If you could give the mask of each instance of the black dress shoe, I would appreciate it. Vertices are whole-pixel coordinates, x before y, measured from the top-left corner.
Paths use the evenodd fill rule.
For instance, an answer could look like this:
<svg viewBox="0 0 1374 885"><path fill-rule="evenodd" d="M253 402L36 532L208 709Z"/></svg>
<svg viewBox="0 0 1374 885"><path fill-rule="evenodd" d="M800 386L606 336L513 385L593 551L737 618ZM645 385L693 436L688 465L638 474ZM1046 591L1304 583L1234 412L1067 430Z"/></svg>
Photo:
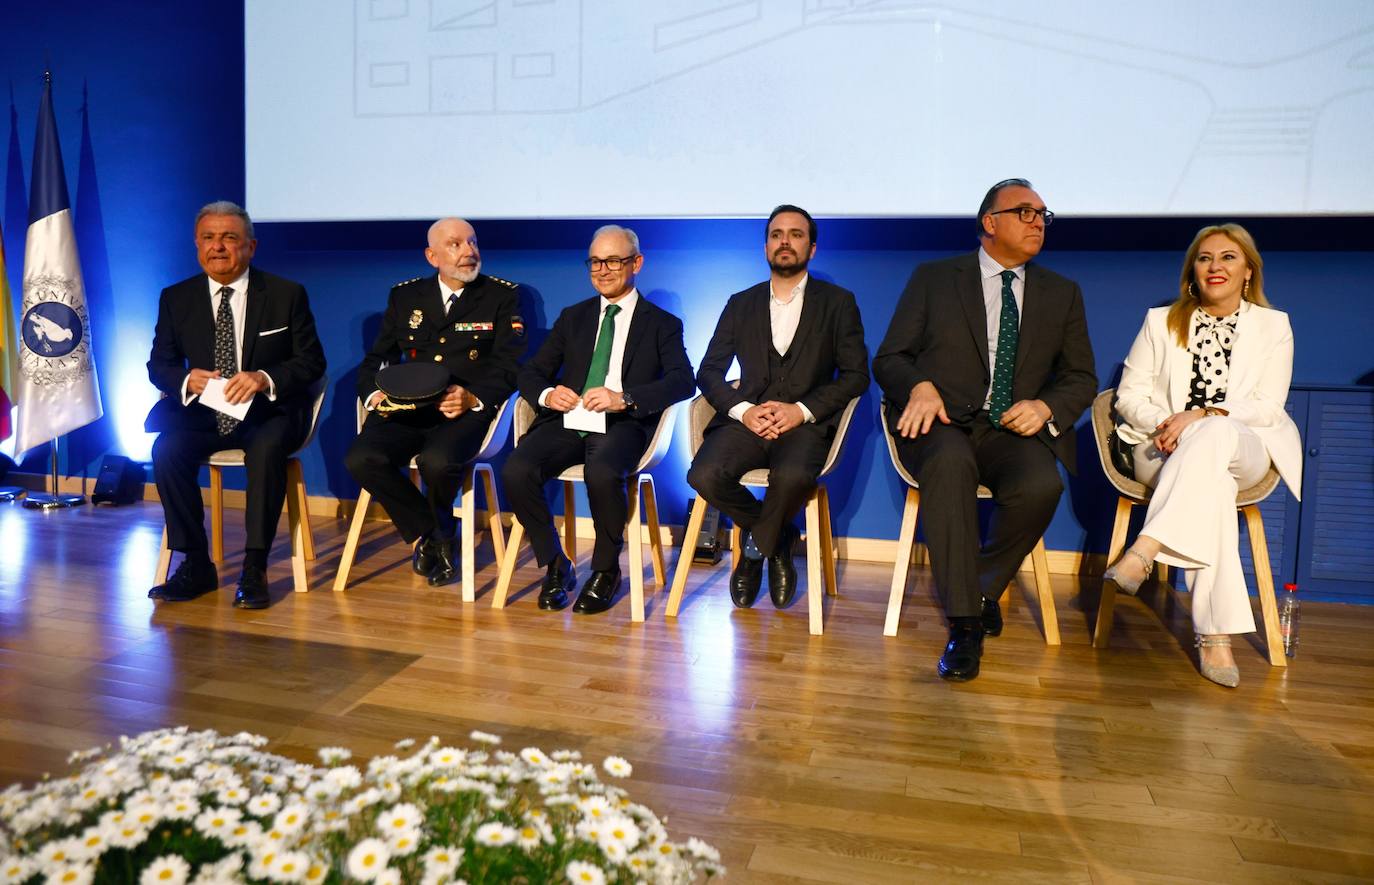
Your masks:
<svg viewBox="0 0 1374 885"><path fill-rule="evenodd" d="M250 565L244 565L233 603L234 607L242 609L264 609L269 606L270 600L265 573L263 569Z"/></svg>
<svg viewBox="0 0 1374 885"><path fill-rule="evenodd" d="M148 598L170 602L189 601L214 590L218 587L218 574L214 563L207 558L196 564L189 558L183 560L169 579L165 583L152 587L148 593Z"/></svg>
<svg viewBox="0 0 1374 885"><path fill-rule="evenodd" d="M436 565L438 542L431 532L423 536L416 545L413 553L412 564L413 571L419 575L428 577Z"/></svg>
<svg viewBox="0 0 1374 885"><path fill-rule="evenodd" d="M612 571L593 571L572 609L578 614L594 614L606 611L612 606L621 580L621 572L617 569Z"/></svg>
<svg viewBox="0 0 1374 885"><path fill-rule="evenodd" d="M568 595L576 588L576 578L572 563L564 555L560 554L548 565L538 600L538 607L542 610L563 610L569 603Z"/></svg>
<svg viewBox="0 0 1374 885"><path fill-rule="evenodd" d="M753 558L741 553L730 578L729 593L735 606L741 608L750 608L754 603L760 590L765 560L761 558Z"/></svg>
<svg viewBox="0 0 1374 885"><path fill-rule="evenodd" d="M1003 629L1003 619L1001 609L998 601L984 598L980 617L984 632L988 636L998 637Z"/></svg>
<svg viewBox="0 0 1374 885"><path fill-rule="evenodd" d="M793 556L793 546L799 535L795 527L788 525L784 529L773 554L768 557L768 565L770 597L775 608L782 609L791 604L796 594L798 582Z"/></svg>
<svg viewBox="0 0 1374 885"><path fill-rule="evenodd" d="M459 562L456 539L434 541L435 559L433 567L428 574L427 583L432 587L438 587L453 583L460 579L459 568Z"/></svg>
<svg viewBox="0 0 1374 885"><path fill-rule="evenodd" d="M984 634L980 619L971 618L957 620L951 627L949 641L938 663L938 672L941 678L951 681L965 681L972 680L978 675Z"/></svg>

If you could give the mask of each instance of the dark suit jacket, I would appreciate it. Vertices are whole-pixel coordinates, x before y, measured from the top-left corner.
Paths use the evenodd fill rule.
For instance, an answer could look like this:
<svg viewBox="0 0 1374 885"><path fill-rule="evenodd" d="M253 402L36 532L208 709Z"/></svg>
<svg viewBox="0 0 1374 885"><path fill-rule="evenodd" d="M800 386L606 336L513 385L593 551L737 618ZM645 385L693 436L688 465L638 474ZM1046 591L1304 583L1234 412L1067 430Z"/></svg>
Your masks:
<svg viewBox="0 0 1374 885"><path fill-rule="evenodd" d="M888 403L888 420L895 433L896 420L916 383L930 380L940 392L951 423L968 427L982 407L991 378L984 302L977 252L918 265L903 292L889 329L873 361L873 371ZM1049 406L1061 434L1054 438L1046 428L1039 435L1072 472L1076 467L1073 425L1092 401L1097 389L1094 359L1088 334L1081 290L1075 282L1034 264L1027 264L1021 320L1011 399L1041 399Z"/></svg>
<svg viewBox="0 0 1374 885"><path fill-rule="evenodd" d="M632 316L621 369L623 392L629 394L636 406L623 413L644 425L650 434L661 412L669 406L690 396L693 388L693 369L685 351L682 321L651 302L640 291L638 303ZM600 300L597 296L570 306L561 312L548 337L534 357L521 367L518 378L520 394L537 410L535 425L562 416L558 411L539 407L538 398L546 388L562 384L580 392L587 374L600 322Z"/></svg>
<svg viewBox="0 0 1374 885"><path fill-rule="evenodd" d="M519 313L519 286L515 283L482 274L465 286L450 315L446 316L437 274L402 282L392 288L379 333L359 370L357 387L359 398L366 398L377 390L376 375L384 363L393 365L405 359L440 362L449 368L453 383L465 387L487 407L495 409L515 390L518 360L526 348L525 328Z"/></svg>
<svg viewBox="0 0 1374 885"><path fill-rule="evenodd" d="M269 401L265 394L256 397L245 421L252 423L282 412L308 422L312 404L312 385L324 376L326 361L304 287L299 284L250 267L246 301L240 371L262 370L272 378L277 400ZM194 400L188 407L181 404L182 383L192 368L213 369L215 328L208 278L202 273L162 290L148 369L151 382L166 395L151 409L144 426L150 433L177 428L214 428L213 411Z"/></svg>
<svg viewBox="0 0 1374 885"><path fill-rule="evenodd" d="M832 429L849 400L863 393L869 385L868 358L860 314L852 292L814 277L808 279L797 330L789 349L786 378L780 380L786 401L804 404L821 427ZM716 411L711 427L729 423L728 410L741 402L757 403L773 381L768 354L771 350L770 285L766 281L729 297L696 376L698 385ZM737 358L742 372L738 389L726 382L726 373Z"/></svg>

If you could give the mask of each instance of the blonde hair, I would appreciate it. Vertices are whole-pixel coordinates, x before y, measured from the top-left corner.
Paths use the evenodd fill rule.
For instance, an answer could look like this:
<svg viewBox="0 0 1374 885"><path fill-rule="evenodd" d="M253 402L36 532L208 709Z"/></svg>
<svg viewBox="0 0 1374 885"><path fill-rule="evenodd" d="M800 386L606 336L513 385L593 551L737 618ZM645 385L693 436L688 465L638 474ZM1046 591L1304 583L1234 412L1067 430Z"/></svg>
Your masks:
<svg viewBox="0 0 1374 885"><path fill-rule="evenodd" d="M1188 322L1201 302L1194 287L1194 266L1203 241L1214 234L1222 234L1236 244L1244 256L1251 275L1247 285L1243 290L1243 299L1263 307L1271 307L1264 293L1263 282L1263 260L1250 233L1236 222L1205 226L1197 233L1185 255L1180 278L1179 297L1171 306L1167 315L1167 326L1181 347L1187 347L1189 334Z"/></svg>

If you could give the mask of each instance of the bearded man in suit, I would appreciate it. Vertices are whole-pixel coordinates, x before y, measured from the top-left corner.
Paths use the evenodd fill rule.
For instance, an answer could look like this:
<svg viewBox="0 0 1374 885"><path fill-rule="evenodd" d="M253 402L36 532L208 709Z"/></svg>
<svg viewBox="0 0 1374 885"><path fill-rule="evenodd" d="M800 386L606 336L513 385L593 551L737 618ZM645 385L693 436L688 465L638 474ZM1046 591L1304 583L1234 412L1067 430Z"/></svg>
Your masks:
<svg viewBox="0 0 1374 885"><path fill-rule="evenodd" d="M716 411L687 476L690 485L745 530L742 557L735 563L729 586L736 607L752 607L761 586L765 561L768 565L770 598L776 608L787 607L795 597L798 581L791 551L799 534L792 521L813 492L845 406L869 386L868 359L860 313L853 292L808 274L809 263L816 253L817 224L808 212L797 206L783 205L774 208L765 226L765 256L770 269L769 279L729 297L699 370L697 384ZM747 471L760 468L770 469L768 487L761 502L738 481ZM737 386L726 382L726 373L737 359L742 373Z"/></svg>
<svg viewBox="0 0 1374 885"><path fill-rule="evenodd" d="M1043 247L1045 230L1055 217L1026 179L1007 179L989 189L978 211L979 250L918 266L909 280L872 367L887 404L885 419L897 440L898 457L920 485L924 531L935 581L951 625L949 641L936 669L942 678L961 682L978 676L984 637L1002 632L999 598L1052 519L1063 488L1055 459L1075 470L1073 424L1092 401L1097 385L1081 290L1075 282L1030 262ZM992 490L995 508L987 540L980 545L976 492L980 483Z"/></svg>
<svg viewBox="0 0 1374 885"><path fill-rule="evenodd" d="M252 222L245 210L230 201L218 201L204 206L196 216L195 237L202 273L162 290L148 369L150 380L164 395L145 420L146 430L159 433L152 450L154 475L165 514L169 548L185 555L168 581L151 589L148 597L173 603L192 599L218 588L218 573L208 551L198 473L203 461L216 450L243 449L247 474L244 562L233 605L242 609L266 608L269 602L265 568L286 494L286 460L306 439L312 423L314 401L326 364L304 286L249 266L256 247ZM241 421L198 401L210 385L222 388L222 398L233 406L252 402Z"/></svg>

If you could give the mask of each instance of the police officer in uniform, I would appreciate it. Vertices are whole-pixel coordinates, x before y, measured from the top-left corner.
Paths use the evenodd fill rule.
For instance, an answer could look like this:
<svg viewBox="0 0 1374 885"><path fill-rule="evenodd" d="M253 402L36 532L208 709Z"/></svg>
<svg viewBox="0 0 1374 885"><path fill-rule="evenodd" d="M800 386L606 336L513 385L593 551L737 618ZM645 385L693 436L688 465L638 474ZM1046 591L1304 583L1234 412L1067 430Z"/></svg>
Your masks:
<svg viewBox="0 0 1374 885"><path fill-rule="evenodd" d="M517 361L527 345L516 283L483 274L475 229L461 218L443 218L431 225L425 257L438 273L403 282L392 288L379 334L359 369L358 393L369 414L345 461L350 474L382 504L405 541L415 543L412 568L436 587L459 579L454 508L463 466L475 456L498 409L516 387ZM382 365L404 361L432 361L448 367L452 380L438 403L411 410L393 410L375 380ZM407 479L407 466L415 458L425 487L423 493Z"/></svg>

